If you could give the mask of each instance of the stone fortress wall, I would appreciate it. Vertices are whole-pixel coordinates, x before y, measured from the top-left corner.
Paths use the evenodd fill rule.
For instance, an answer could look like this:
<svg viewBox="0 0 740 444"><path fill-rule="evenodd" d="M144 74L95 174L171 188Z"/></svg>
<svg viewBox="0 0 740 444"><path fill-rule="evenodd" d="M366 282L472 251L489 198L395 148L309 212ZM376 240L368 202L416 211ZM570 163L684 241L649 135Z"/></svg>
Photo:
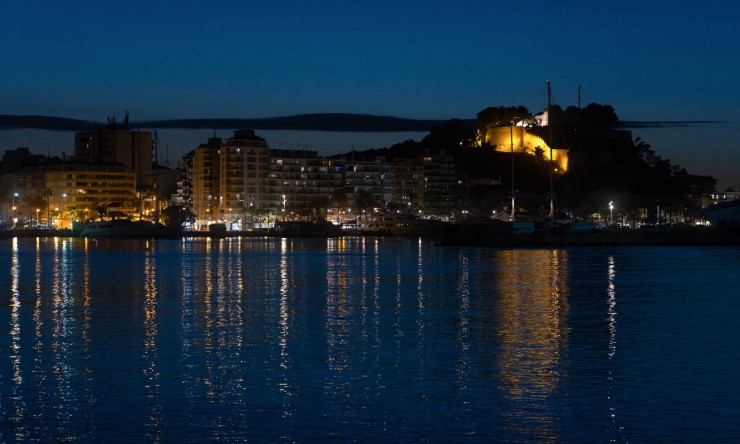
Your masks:
<svg viewBox="0 0 740 444"><path fill-rule="evenodd" d="M546 142L539 136L529 133L524 127L518 126L505 126L503 127L490 127L485 129L484 142L487 143L497 151L504 152L510 152L512 143L515 152L524 152L531 155L535 155L536 147L542 149L544 157L555 162L560 173L565 173L568 169L568 151L565 149L552 149L552 159L550 159L550 149Z"/></svg>

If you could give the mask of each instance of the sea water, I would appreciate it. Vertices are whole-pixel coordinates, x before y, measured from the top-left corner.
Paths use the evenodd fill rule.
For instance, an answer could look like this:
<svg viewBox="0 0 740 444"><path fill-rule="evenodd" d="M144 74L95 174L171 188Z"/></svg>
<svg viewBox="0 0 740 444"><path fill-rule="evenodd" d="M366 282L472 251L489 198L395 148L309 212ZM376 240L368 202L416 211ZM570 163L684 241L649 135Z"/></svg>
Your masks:
<svg viewBox="0 0 740 444"><path fill-rule="evenodd" d="M735 442L740 441L740 353L736 344L740 333L740 249L731 247L586 247L559 249L505 249L444 247L422 238L346 238L330 239L263 239L101 240L66 238L0 240L0 442L31 441L123 442L200 442L213 440L269 442Z"/></svg>

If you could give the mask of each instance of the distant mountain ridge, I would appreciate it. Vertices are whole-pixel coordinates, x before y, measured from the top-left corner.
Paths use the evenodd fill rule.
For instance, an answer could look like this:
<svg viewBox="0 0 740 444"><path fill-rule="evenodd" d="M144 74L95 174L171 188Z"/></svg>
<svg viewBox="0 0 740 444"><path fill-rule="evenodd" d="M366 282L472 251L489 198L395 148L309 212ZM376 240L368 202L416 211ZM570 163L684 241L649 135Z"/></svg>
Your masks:
<svg viewBox="0 0 740 444"><path fill-rule="evenodd" d="M129 127L133 129L205 129L304 130L346 132L404 132L413 131L426 132L437 126L443 125L448 120L413 119L384 116L344 113L321 113L265 118L210 118L131 121ZM58 131L82 131L105 127L107 123L51 116L34 116L0 115L0 129L38 129ZM476 125L475 119L464 120L468 125Z"/></svg>
<svg viewBox="0 0 740 444"><path fill-rule="evenodd" d="M450 120L414 119L362 114L342 113L317 113L265 118L202 118L131 121L129 127L133 129L222 129L289 130L340 132L426 132L443 125ZM36 129L58 131L83 131L106 127L107 123L61 117L34 115L0 115L0 129ZM712 123L725 123L720 121L619 121L614 129L690 126ZM477 119L461 119L467 127L474 128L479 126Z"/></svg>

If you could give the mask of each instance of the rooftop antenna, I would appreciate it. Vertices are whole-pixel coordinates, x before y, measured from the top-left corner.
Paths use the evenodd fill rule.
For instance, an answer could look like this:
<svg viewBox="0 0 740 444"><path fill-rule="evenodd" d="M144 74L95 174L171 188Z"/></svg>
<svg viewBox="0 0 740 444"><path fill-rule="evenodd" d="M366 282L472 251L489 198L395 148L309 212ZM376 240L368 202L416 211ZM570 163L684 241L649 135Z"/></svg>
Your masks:
<svg viewBox="0 0 740 444"><path fill-rule="evenodd" d="M577 108L580 109L581 107L581 86L579 83L577 93Z"/></svg>

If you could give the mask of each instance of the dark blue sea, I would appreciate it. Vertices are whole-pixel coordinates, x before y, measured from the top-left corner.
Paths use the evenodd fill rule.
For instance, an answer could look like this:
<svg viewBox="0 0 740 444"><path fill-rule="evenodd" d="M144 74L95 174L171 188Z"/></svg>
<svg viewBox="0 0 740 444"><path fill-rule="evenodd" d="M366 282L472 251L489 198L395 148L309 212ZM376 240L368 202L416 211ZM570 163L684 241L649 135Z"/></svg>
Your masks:
<svg viewBox="0 0 740 444"><path fill-rule="evenodd" d="M420 238L359 238L313 239L256 238L159 240L17 239L0 240L0 442L199 442L220 440L242 442L589 442L740 442L740 249L736 247L583 247L559 249L448 248Z"/></svg>

